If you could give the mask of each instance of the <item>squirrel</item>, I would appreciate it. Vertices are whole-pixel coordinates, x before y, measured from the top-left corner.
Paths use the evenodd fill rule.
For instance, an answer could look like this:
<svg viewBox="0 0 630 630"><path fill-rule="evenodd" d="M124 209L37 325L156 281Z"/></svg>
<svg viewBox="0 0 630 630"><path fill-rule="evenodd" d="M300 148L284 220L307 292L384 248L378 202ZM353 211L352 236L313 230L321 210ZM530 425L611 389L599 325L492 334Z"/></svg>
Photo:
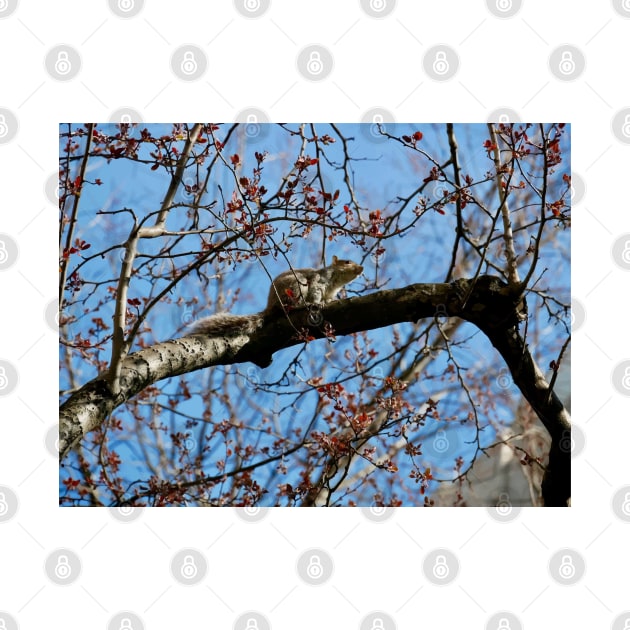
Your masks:
<svg viewBox="0 0 630 630"><path fill-rule="evenodd" d="M349 260L339 259L333 255L332 265L319 269L307 268L286 271L277 276L271 283L266 308L258 313L247 315L234 315L227 313L218 313L198 320L191 325L193 333L214 336L250 335L262 327L267 316L287 311L287 308L294 308L309 305L323 305L333 300L340 289L360 275L363 270L362 266Z"/></svg>

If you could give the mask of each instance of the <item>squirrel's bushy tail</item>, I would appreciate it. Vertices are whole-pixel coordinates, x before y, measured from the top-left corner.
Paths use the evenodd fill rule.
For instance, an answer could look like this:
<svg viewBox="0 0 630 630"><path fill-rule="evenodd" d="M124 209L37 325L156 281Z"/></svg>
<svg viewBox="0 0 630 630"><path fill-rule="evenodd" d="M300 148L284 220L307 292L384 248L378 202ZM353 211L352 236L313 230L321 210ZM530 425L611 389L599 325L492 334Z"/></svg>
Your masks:
<svg viewBox="0 0 630 630"><path fill-rule="evenodd" d="M189 334L203 334L213 336L234 336L242 334L251 335L261 327L263 323L263 314L261 313L246 315L234 315L227 313L218 313L196 321L191 325Z"/></svg>

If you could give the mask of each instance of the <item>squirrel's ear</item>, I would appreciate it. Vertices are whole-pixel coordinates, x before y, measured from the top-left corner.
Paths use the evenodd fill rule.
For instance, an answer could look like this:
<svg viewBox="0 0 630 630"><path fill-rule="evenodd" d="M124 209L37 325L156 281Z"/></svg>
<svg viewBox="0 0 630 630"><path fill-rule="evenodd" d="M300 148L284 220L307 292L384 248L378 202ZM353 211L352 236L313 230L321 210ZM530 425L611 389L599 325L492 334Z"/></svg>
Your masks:
<svg viewBox="0 0 630 630"><path fill-rule="evenodd" d="M337 264L337 260L338 262L337 256L333 255L332 259L332 263L333 265Z"/></svg>

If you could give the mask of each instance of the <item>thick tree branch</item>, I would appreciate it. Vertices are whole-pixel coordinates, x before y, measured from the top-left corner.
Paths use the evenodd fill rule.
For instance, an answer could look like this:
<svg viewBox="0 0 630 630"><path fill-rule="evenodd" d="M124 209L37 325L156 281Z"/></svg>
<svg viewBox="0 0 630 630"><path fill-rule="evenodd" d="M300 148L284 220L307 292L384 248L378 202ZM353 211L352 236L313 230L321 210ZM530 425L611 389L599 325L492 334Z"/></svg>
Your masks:
<svg viewBox="0 0 630 630"><path fill-rule="evenodd" d="M570 423L568 414L540 371L518 331L521 296L499 279L491 276L481 276L475 280L460 279L451 283L417 284L394 290L388 290L361 297L335 301L321 310L321 322L330 322L336 336L380 328L407 321L412 322L438 314L462 318L478 326L488 337L509 367L514 381L537 414L550 435L552 444L543 490L545 505L566 505L570 494ZM121 365L120 390L115 396L103 376L88 383L68 399L60 408L60 460L64 459L72 447L89 432L97 428L119 406L157 381L219 364L224 365L249 361L263 367L271 363L273 352L304 342L295 331L308 331L309 337L322 338L326 336L324 326L313 327L309 322L314 319L307 309L295 309L288 319L284 313L266 319L261 329L251 336L213 337L192 335L160 343L127 356Z"/></svg>

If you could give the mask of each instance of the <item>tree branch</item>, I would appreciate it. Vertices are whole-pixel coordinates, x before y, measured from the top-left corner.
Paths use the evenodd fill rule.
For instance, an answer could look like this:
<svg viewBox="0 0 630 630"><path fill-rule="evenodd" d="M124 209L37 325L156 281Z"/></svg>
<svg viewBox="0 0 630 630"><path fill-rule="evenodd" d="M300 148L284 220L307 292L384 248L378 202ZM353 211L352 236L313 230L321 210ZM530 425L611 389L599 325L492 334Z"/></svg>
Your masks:
<svg viewBox="0 0 630 630"><path fill-rule="evenodd" d="M519 279L517 259L514 244L508 199L508 191L507 189L509 182L504 182L502 175L505 166L501 164L501 154L498 144L498 140L495 128L491 122L487 124L493 149L493 159L495 164L497 193L499 197L500 206L500 210L503 222L503 236L505 244L505 250L507 266L507 276L510 283L515 285L519 283ZM509 174L508 180L512 177Z"/></svg>
<svg viewBox="0 0 630 630"><path fill-rule="evenodd" d="M415 322L424 317L434 317L437 312L469 321L483 331L503 358L511 372L514 382L528 401L551 436L551 451L543 485L544 505L566 505L570 495L570 422L567 412L545 379L518 331L520 295L497 277L481 276L474 280L460 279L451 283L415 284L399 289L382 291L361 297L335 301L321 310L322 325L314 329L309 323L313 314L306 308L266 318L261 328L253 334L218 337L191 335L157 344L127 356L121 364L120 391L115 395L102 375L86 384L66 401L60 409L59 449L61 462L87 433L97 428L119 406L157 381L219 364L224 365L250 361L263 368L271 364L273 352L304 342L295 336L295 330L307 330L311 338L325 338L324 322L330 322L337 336L389 326L404 321Z"/></svg>

